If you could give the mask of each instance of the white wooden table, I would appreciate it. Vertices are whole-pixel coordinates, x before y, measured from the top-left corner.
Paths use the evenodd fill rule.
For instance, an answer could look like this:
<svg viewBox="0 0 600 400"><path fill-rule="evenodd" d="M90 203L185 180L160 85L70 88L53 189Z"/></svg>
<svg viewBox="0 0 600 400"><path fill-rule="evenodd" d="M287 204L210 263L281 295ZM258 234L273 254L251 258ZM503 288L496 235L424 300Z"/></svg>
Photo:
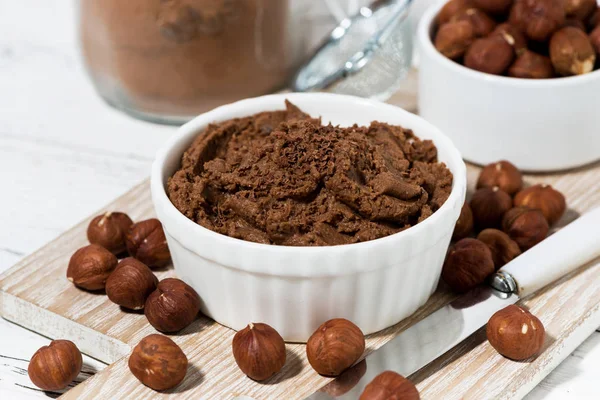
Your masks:
<svg viewBox="0 0 600 400"><path fill-rule="evenodd" d="M21 258L35 250L149 175L153 154L175 128L149 124L132 119L110 108L96 96L78 57L75 6L74 0L0 0L0 272L4 271ZM587 399L598 398L596 386L600 371L600 332L596 332L569 357L529 395L527 399ZM29 380L26 371L30 356L41 346L48 343L48 339L0 319L0 399L46 398ZM101 363L85 356L83 378L105 366Z"/></svg>

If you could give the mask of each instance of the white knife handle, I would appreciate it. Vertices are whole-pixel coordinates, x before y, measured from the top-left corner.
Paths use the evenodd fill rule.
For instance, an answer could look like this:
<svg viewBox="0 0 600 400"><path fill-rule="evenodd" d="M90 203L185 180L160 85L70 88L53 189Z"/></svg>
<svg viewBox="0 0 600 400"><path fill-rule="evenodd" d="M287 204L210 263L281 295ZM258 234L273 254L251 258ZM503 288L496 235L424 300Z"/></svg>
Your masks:
<svg viewBox="0 0 600 400"><path fill-rule="evenodd" d="M535 292L588 262L600 256L600 206L586 213L571 223L508 263L498 271L498 274L507 273L516 281L516 292L520 297L524 297Z"/></svg>

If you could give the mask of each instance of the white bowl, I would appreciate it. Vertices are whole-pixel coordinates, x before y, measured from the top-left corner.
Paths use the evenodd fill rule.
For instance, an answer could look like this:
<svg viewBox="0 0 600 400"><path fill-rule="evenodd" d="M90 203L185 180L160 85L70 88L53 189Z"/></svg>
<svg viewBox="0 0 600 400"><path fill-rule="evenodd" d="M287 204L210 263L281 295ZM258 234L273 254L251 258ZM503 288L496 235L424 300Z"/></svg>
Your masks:
<svg viewBox="0 0 600 400"><path fill-rule="evenodd" d="M486 164L502 159L508 159L523 170L536 171L560 170L580 166L600 159L600 71L574 77L539 80L522 79L492 75L469 69L445 57L435 49L431 39L436 15L447 0L442 0L429 8L420 21L417 36L420 57L419 76L419 112L422 117L438 127L451 138L466 159L478 164Z"/></svg>
<svg viewBox="0 0 600 400"><path fill-rule="evenodd" d="M201 115L182 127L158 153L152 169L151 190L156 212L164 227L177 275L193 287L203 300L202 312L223 325L239 330L251 322L262 322L271 325L288 341L304 342L320 324L329 319L339 317L352 320L367 334L389 327L408 316L424 304L436 288L449 241L465 197L466 185L466 169L459 153L448 138L436 128L421 118L394 106L350 96L317 93L313 94L278 94L240 101ZM313 116L322 116L323 122L343 125L364 124L377 120L410 128L421 138L433 140L439 151L439 159L447 164L454 177L453 188L446 203L429 218L410 229L384 238L356 244L320 247L292 247L260 244L233 238L213 232L188 219L173 206L165 191L167 180L179 167L182 154L209 123L283 108L286 98Z"/></svg>

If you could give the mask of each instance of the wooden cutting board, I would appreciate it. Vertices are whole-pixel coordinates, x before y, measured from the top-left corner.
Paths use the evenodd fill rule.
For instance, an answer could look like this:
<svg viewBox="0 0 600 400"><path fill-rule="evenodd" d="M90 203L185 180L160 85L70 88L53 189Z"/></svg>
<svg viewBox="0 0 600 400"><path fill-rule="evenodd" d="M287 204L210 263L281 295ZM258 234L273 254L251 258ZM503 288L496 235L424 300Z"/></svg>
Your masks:
<svg viewBox="0 0 600 400"><path fill-rule="evenodd" d="M67 399L133 398L142 399L177 397L195 399L202 398L229 399L238 396L249 396L255 399L302 399L327 383L329 379L319 376L311 369L306 360L304 344L287 344L288 360L283 370L267 382L257 383L244 376L235 365L230 349L233 331L203 317L172 338L180 345L189 358L190 366L184 382L174 389L160 394L140 384L127 369L127 358L130 351L144 336L156 332L147 322L143 314L123 311L103 295L78 290L65 277L68 260L75 250L87 244L85 231L91 216L55 240L26 258L0 276L0 313L4 318L49 337L69 339L75 342L83 352L112 365L62 395ZM512 362L498 355L489 345L482 330L426 368L410 377L418 386L423 399L519 399L528 392L600 325L600 258L536 295L522 302L544 322L548 333L543 353L532 362ZM561 174L548 174L526 177L527 183L543 182L552 184L566 195L570 208L559 225L564 225L594 206L600 206L600 163ZM441 287L425 305L411 317L394 326L367 338L367 354L377 349L403 330L449 302L455 297ZM154 216L150 195L149 182L145 181L98 212L117 210L126 212L136 221ZM468 172L471 185L475 182L479 169L469 165ZM156 274L162 279L175 274L171 267ZM411 109L410 101L402 103Z"/></svg>

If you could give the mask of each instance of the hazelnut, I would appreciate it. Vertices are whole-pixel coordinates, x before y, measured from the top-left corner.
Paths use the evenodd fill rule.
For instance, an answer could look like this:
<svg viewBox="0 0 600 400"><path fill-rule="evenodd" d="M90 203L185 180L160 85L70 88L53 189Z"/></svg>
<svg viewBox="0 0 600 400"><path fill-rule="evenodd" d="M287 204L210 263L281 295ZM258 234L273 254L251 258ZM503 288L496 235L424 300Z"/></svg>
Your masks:
<svg viewBox="0 0 600 400"><path fill-rule="evenodd" d="M471 0L450 0L442 7L437 17L437 21L439 26L443 25L451 20L453 16L472 7Z"/></svg>
<svg viewBox="0 0 600 400"><path fill-rule="evenodd" d="M464 21L450 22L442 25L438 31L435 38L435 46L438 51L448 58L456 60L462 57L473 41L475 37L473 25L468 21Z"/></svg>
<svg viewBox="0 0 600 400"><path fill-rule="evenodd" d="M519 56L509 69L508 72L509 76L517 78L534 79L546 79L554 77L554 70L551 62L549 58L531 51L527 50Z"/></svg>
<svg viewBox="0 0 600 400"><path fill-rule="evenodd" d="M482 72L491 74L500 75L504 73L512 63L515 56L515 52L512 46L509 42L511 38L497 35L492 35L488 37L475 40L465 53L464 65L469 68Z"/></svg>
<svg viewBox="0 0 600 400"><path fill-rule="evenodd" d="M557 73L564 76L585 74L593 70L596 57L594 49L587 35L579 29L571 27L566 27L559 30L552 35L549 48L551 61Z"/></svg>
<svg viewBox="0 0 600 400"><path fill-rule="evenodd" d="M597 0L565 0L564 2L565 12L566 16L579 20L584 21L597 9Z"/></svg>
<svg viewBox="0 0 600 400"><path fill-rule="evenodd" d="M129 358L128 363L129 369L136 378L145 385L157 391L166 390L177 386L184 378L186 374L188 365L188 359L179 346L172 340L165 336L157 334L151 334L140 341L140 342L133 350Z"/></svg>
<svg viewBox="0 0 600 400"><path fill-rule="evenodd" d="M552 186L544 184L537 184L521 191L514 197L514 206L523 206L540 210L550 225L552 225L558 221L563 215L566 210L566 204L565 197L559 191L555 190Z"/></svg>
<svg viewBox="0 0 600 400"><path fill-rule="evenodd" d="M158 219L149 219L132 225L126 237L126 243L129 254L150 267L161 267L166 265L170 262L171 258L164 231L162 225Z"/></svg>
<svg viewBox="0 0 600 400"><path fill-rule="evenodd" d="M487 325L486 330L487 337L490 344L500 354L510 359L519 361L529 358L539 353L543 345L545 338L545 330L543 325L540 320L528 311L516 305L510 305L492 315Z"/></svg>
<svg viewBox="0 0 600 400"><path fill-rule="evenodd" d="M441 277L450 287L453 290L459 293L464 293L484 282L487 277L495 271L494 264L491 252L487 245L477 239L465 238L458 242L450 248L443 266Z"/></svg>
<svg viewBox="0 0 600 400"><path fill-rule="evenodd" d="M472 0L475 6L480 9L488 13L497 15L506 14L509 10L514 0Z"/></svg>
<svg viewBox="0 0 600 400"><path fill-rule="evenodd" d="M559 0L516 0L511 10L509 18L509 22L523 30L523 31L528 38L535 41L544 41L550 37L557 29L562 26L565 20L565 13L563 3Z"/></svg>
<svg viewBox="0 0 600 400"><path fill-rule="evenodd" d="M34 384L41 389L47 391L54 391L66 388L78 375L82 367L82 354L73 342L66 340L53 340L48 346L44 346L37 350L32 357L28 367L28 373L29 377Z"/></svg>
<svg viewBox="0 0 600 400"><path fill-rule="evenodd" d="M334 398L340 397L352 390L365 374L367 370L366 360L363 360L345 371L335 379L318 391L325 393Z"/></svg>
<svg viewBox="0 0 600 400"><path fill-rule="evenodd" d="M496 26L496 22L486 14L482 11L475 8L470 8L459 13L453 16L451 20L452 22L459 21L465 21L470 22L473 28L476 37L482 37L486 36L492 32Z"/></svg>
<svg viewBox="0 0 600 400"><path fill-rule="evenodd" d="M509 210L512 206L512 199L507 193L497 187L490 188L486 187L477 190L472 196L470 205L473 213L474 221L476 226L481 229L497 227L501 225L502 218L505 212Z"/></svg>
<svg viewBox="0 0 600 400"><path fill-rule="evenodd" d="M518 244L514 241L505 233L499 230L489 228L491 229L486 229L479 233L477 239L487 245L491 252L495 268L497 270L521 254L521 251Z"/></svg>
<svg viewBox="0 0 600 400"><path fill-rule="evenodd" d="M102 247L94 244L92 244L79 249L75 252L70 259L67 271L67 279L72 282L78 287L89 290L100 290L105 288L106 281L117 265L118 261L114 254Z"/></svg>
<svg viewBox="0 0 600 400"><path fill-rule="evenodd" d="M474 223L473 220L473 214L470 207L468 203L464 203L459 217L456 223L453 234L452 238L455 240L459 240L466 237L470 235L473 230Z"/></svg>
<svg viewBox="0 0 600 400"><path fill-rule="evenodd" d="M145 304L145 315L152 326L159 331L167 333L176 332L186 327L193 322L199 312L201 303L200 298L194 289L181 280L174 278L168 278L159 282L156 290L149 295Z"/></svg>
<svg viewBox="0 0 600 400"><path fill-rule="evenodd" d="M158 279L147 266L134 258L128 257L119 262L116 268L111 274L107 280L105 289L108 297L112 302L125 308L136 310L143 309L147 298L157 287Z"/></svg>
<svg viewBox="0 0 600 400"><path fill-rule="evenodd" d="M504 215L502 223L503 229L519 246L523 252L544 240L547 236L549 231L549 226L547 221L541 211L524 207L515 207L510 210Z"/></svg>
<svg viewBox="0 0 600 400"><path fill-rule="evenodd" d="M594 29L589 35L590 41L594 49L599 56L600 56L600 25Z"/></svg>
<svg viewBox="0 0 600 400"><path fill-rule="evenodd" d="M419 400L420 396L418 390L412 382L396 372L390 371L384 371L384 372L376 376L365 388L359 399L360 400L387 400L391 399L414 400Z"/></svg>
<svg viewBox="0 0 600 400"><path fill-rule="evenodd" d="M363 355L365 348L365 342L364 335L360 328L350 321L345 319L338 318L330 320L322 324L311 336L308 340L306 348L308 360L315 371L324 376L338 376L345 370L353 365Z"/></svg>
<svg viewBox="0 0 600 400"><path fill-rule="evenodd" d="M527 40L525 36L521 30L517 27L508 23L502 23L496 27L492 33L496 35L500 35L512 46L514 50L516 55L520 55L527 50Z"/></svg>
<svg viewBox="0 0 600 400"><path fill-rule="evenodd" d="M500 161L486 165L482 170L479 176L476 186L477 189L484 188L490 188L497 187L508 194L513 195L519 191L523 185L522 175L519 169L508 161L502 160Z"/></svg>
<svg viewBox="0 0 600 400"><path fill-rule="evenodd" d="M584 22L581 20L572 18L568 18L561 27L568 27L566 26L577 28L585 32L586 32L586 28Z"/></svg>
<svg viewBox="0 0 600 400"><path fill-rule="evenodd" d="M105 248L114 254L123 253L126 249L125 238L128 231L133 223L127 214L119 212L108 212L104 214L97 216L91 221L87 229L87 238L91 244L96 244Z"/></svg>
<svg viewBox="0 0 600 400"><path fill-rule="evenodd" d="M285 364L286 358L286 349L284 340L276 330L267 324L259 323L250 323L247 327L237 332L234 337L232 343L233 354L238 367L249 377L257 381L261 381L269 378L281 370Z"/></svg>

